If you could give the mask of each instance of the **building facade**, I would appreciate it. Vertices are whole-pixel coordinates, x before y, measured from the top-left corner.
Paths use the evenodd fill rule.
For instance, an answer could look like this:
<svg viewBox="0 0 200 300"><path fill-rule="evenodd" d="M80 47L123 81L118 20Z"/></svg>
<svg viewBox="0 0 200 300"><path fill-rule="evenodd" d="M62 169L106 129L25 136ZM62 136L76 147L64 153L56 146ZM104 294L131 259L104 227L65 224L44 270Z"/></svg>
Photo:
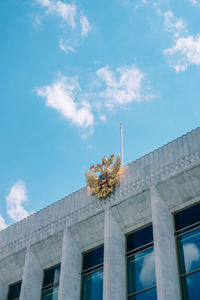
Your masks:
<svg viewBox="0 0 200 300"><path fill-rule="evenodd" d="M104 199L91 196L86 187L66 197L0 232L0 300L122 300L182 300L200 300L200 127L193 131L129 164L123 168L120 183L115 186L115 191Z"/></svg>

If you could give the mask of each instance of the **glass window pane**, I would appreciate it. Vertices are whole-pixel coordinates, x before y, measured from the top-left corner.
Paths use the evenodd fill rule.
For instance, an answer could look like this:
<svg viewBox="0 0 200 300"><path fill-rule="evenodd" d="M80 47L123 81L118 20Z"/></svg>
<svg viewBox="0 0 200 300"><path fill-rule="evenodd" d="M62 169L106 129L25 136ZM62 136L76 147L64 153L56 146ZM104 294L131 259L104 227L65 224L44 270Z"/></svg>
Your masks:
<svg viewBox="0 0 200 300"><path fill-rule="evenodd" d="M183 300L199 300L200 298L200 272L197 272L182 278L182 286L183 296Z"/></svg>
<svg viewBox="0 0 200 300"><path fill-rule="evenodd" d="M103 246L101 247L96 249L88 253L85 253L83 259L83 270L85 270L100 264L103 263L104 248Z"/></svg>
<svg viewBox="0 0 200 300"><path fill-rule="evenodd" d="M21 286L21 282L19 282L10 286L9 287L8 300L11 300L19 298L20 294Z"/></svg>
<svg viewBox="0 0 200 300"><path fill-rule="evenodd" d="M42 297L41 300L58 300L58 286L57 288L51 289L46 291L42 293Z"/></svg>
<svg viewBox="0 0 200 300"><path fill-rule="evenodd" d="M200 204L198 204L175 214L175 220L176 230L179 230L195 223L200 221Z"/></svg>
<svg viewBox="0 0 200 300"><path fill-rule="evenodd" d="M154 253L153 248L147 250L137 254L129 258L128 259L128 294L135 293L133 292L139 291L152 286L156 284L155 272Z"/></svg>
<svg viewBox="0 0 200 300"><path fill-rule="evenodd" d="M133 233L127 236L127 252L128 252L144 245L151 243L153 240L153 236L152 225L151 225Z"/></svg>
<svg viewBox="0 0 200 300"><path fill-rule="evenodd" d="M44 274L43 287L53 284L55 284L59 282L60 270L60 265L57 266L45 271Z"/></svg>
<svg viewBox="0 0 200 300"><path fill-rule="evenodd" d="M128 298L128 300L157 300L157 292L156 288L152 288L154 289L151 289L147 291L140 293L134 296Z"/></svg>
<svg viewBox="0 0 200 300"><path fill-rule="evenodd" d="M103 269L102 269L100 270L99 270L90 274L83 276L82 281L82 300L102 300L103 298Z"/></svg>
<svg viewBox="0 0 200 300"><path fill-rule="evenodd" d="M200 228L185 234L177 238L180 264L180 270L181 274L187 273L197 269L200 268Z"/></svg>
<svg viewBox="0 0 200 300"><path fill-rule="evenodd" d="M55 268L54 279L54 284L59 283L60 275L60 265L59 265Z"/></svg>

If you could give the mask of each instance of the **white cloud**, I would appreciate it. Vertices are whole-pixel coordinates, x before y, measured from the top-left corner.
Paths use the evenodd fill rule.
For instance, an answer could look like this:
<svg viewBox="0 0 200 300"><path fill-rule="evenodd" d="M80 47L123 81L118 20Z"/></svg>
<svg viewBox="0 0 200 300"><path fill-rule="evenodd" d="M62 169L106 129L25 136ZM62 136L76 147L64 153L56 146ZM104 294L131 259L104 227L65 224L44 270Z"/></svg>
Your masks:
<svg viewBox="0 0 200 300"><path fill-rule="evenodd" d="M93 134L94 126L100 122L105 122L108 116L107 109L111 111L113 109L117 110L119 106L120 109L130 102L137 101L144 101L155 96L149 93L151 90L148 84L143 89L143 78L145 77L139 69L134 66L124 67L118 68L113 72L109 66L97 69L96 76L90 74L88 77L92 79L87 84L87 93L84 89L81 90L77 77L73 77L71 78L60 74L58 78L50 84L42 87L35 88L34 91L38 96L44 98L46 106L53 108L73 124L82 128L83 130L82 138L84 139Z"/></svg>
<svg viewBox="0 0 200 300"><path fill-rule="evenodd" d="M72 3L67 3L63 0L35 0L35 3L42 8L42 11L47 15L51 15L59 17L62 20L61 25L61 29L62 33L61 37L59 41L59 45L60 49L66 53L75 52L75 48L80 45L81 40L88 35L89 31L91 31L92 27L89 22L88 19L75 3L71 2ZM33 27L37 27L42 24L42 13L37 11L33 16ZM68 31L68 40L66 40L66 23L71 27L70 34ZM81 23L78 23L78 19L79 21ZM69 40L71 41L69 45Z"/></svg>
<svg viewBox="0 0 200 300"><path fill-rule="evenodd" d="M37 3L41 5L42 6L47 7L51 6L52 2L49 0L37 0Z"/></svg>
<svg viewBox="0 0 200 300"><path fill-rule="evenodd" d="M199 65L200 65L200 34L199 34L195 36L189 36L185 38L180 38L176 41L175 45L168 49L164 50L164 54L169 56L170 60L170 64L172 68L173 68L178 72L187 70L188 66L192 64Z"/></svg>
<svg viewBox="0 0 200 300"><path fill-rule="evenodd" d="M2 230L6 228L7 226L3 217L0 215L0 230Z"/></svg>
<svg viewBox="0 0 200 300"><path fill-rule="evenodd" d="M187 32L187 26L184 20L182 19L177 18L174 14L172 10L167 10L165 11L164 7L166 6L163 0L154 0L156 1L150 0L140 0L140 3L146 4L150 4L155 9L157 16L159 16L163 18L164 20L164 27L165 31L173 33L174 37L178 37L179 36L183 33ZM195 0L190 0L193 1L197 1Z"/></svg>
<svg viewBox="0 0 200 300"><path fill-rule="evenodd" d="M46 99L46 105L55 109L74 124L84 128L87 128L92 126L94 122L94 117L91 111L91 107L89 103L85 101L79 102L75 101L75 97L77 96L78 91L80 91L80 87L78 82L76 78L70 78L62 76L59 79L52 83L52 85L46 86L41 88L37 88L36 91L37 95L42 97Z"/></svg>
<svg viewBox="0 0 200 300"><path fill-rule="evenodd" d="M25 185L26 184L22 181L19 181L15 183L11 188L8 195L6 196L7 208L7 212L10 217L15 221L19 221L24 218L28 216L30 214L23 208L22 204L28 201L27 192Z"/></svg>
<svg viewBox="0 0 200 300"><path fill-rule="evenodd" d="M42 24L41 16L39 14L35 14L34 16L33 14L33 20L32 25L36 28Z"/></svg>
<svg viewBox="0 0 200 300"><path fill-rule="evenodd" d="M103 114L99 116L99 119L102 121L106 121L106 115Z"/></svg>
<svg viewBox="0 0 200 300"><path fill-rule="evenodd" d="M179 35L180 31L184 31L186 30L186 26L185 22L181 19L177 19L174 15L172 11L168 10L164 15L165 19L165 23L167 30L172 32L177 36Z"/></svg>
<svg viewBox="0 0 200 300"><path fill-rule="evenodd" d="M75 52L75 49L71 46L69 44L67 40L65 42L62 38L59 42L59 46L61 50L65 52L66 54L70 52Z"/></svg>
<svg viewBox="0 0 200 300"><path fill-rule="evenodd" d="M106 107L112 109L116 104L123 105L129 103L133 101L141 101L141 96L142 80L144 76L140 70L134 66L117 68L115 73L109 69L109 65L98 70L96 74L105 82L106 86L105 90L99 94L105 99L105 103ZM118 81L117 79L118 76Z"/></svg>
<svg viewBox="0 0 200 300"><path fill-rule="evenodd" d="M187 31L187 27L186 24L183 19L178 19L171 10L169 10L163 13L160 9L157 9L157 13L158 15L163 17L164 19L165 27L166 31L171 32L172 32L175 38L179 37L182 34Z"/></svg>
<svg viewBox="0 0 200 300"><path fill-rule="evenodd" d="M91 31L92 27L90 25L88 20L86 16L82 15L80 18L80 22L82 29L82 37L83 37L87 36L89 31Z"/></svg>
<svg viewBox="0 0 200 300"><path fill-rule="evenodd" d="M190 0L191 3L195 5L199 4L200 3L196 0Z"/></svg>
<svg viewBox="0 0 200 300"><path fill-rule="evenodd" d="M75 18L77 9L75 4L72 3L72 4L63 3L62 1L58 0L59 1L41 0L36 0L37 3L46 9L45 13L46 12L48 14L54 14L60 17L65 21L67 22L69 26L74 27L75 27Z"/></svg>

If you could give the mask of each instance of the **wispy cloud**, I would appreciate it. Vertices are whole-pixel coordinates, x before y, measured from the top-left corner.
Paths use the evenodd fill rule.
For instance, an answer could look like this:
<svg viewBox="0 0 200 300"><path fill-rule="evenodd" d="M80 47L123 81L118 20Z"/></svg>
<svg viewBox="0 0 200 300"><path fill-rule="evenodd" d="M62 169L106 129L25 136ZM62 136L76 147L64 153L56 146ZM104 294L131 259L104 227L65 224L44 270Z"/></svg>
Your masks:
<svg viewBox="0 0 200 300"><path fill-rule="evenodd" d="M82 37L84 37L88 35L89 31L93 30L92 29L91 25L90 25L88 20L86 16L85 15L81 15L80 19L80 23L82 28Z"/></svg>
<svg viewBox="0 0 200 300"><path fill-rule="evenodd" d="M168 59L169 64L177 73L179 72L186 71L190 65L200 65L200 33L195 36L189 35L187 25L183 18L177 18L172 10L169 9L164 11L163 7L166 6L163 1L159 0L153 1L144 1L140 0L140 4L142 2L147 4L151 4L154 8L158 16L162 17L164 22L164 30L172 33L172 46L164 50L163 53ZM199 0L189 0L193 5L199 4Z"/></svg>
<svg viewBox="0 0 200 300"><path fill-rule="evenodd" d="M185 32L187 32L187 27L186 23L183 18L178 18L176 17L171 9L166 9L166 7L167 1L159 0L139 0L139 3L141 4L151 5L151 6L155 11L157 15L158 16L163 18L164 22L164 29L165 31L173 33L174 37L178 37L179 36ZM137 8L140 6L136 5ZM196 0L192 0L190 1L194 1Z"/></svg>
<svg viewBox="0 0 200 300"><path fill-rule="evenodd" d="M27 212L22 205L28 201L27 191L25 185L26 184L22 181L19 181L15 183L11 188L8 195L6 196L7 208L7 212L10 217L15 221L19 221L29 215L29 212Z"/></svg>
<svg viewBox="0 0 200 300"><path fill-rule="evenodd" d="M157 9L157 13L158 15L163 17L164 18L165 30L169 32L173 33L174 37L176 38L183 34L183 33L187 32L187 26L184 20L182 19L178 19L171 10L166 10L168 11L163 12L159 9Z"/></svg>
<svg viewBox="0 0 200 300"><path fill-rule="evenodd" d="M112 109L116 105L124 105L131 102L136 101L141 101L142 78L144 78L144 74L140 70L134 66L124 67L118 68L113 72L108 65L98 70L96 73L105 83L106 87L100 94L105 100L106 107Z"/></svg>
<svg viewBox="0 0 200 300"><path fill-rule="evenodd" d="M198 0L190 0L191 3L195 5L199 4Z"/></svg>
<svg viewBox="0 0 200 300"><path fill-rule="evenodd" d="M42 25L42 20L40 15L36 13L37 14L32 15L33 21L32 20L32 25L36 28L37 28Z"/></svg>
<svg viewBox="0 0 200 300"><path fill-rule="evenodd" d="M187 70L188 66L192 64L199 65L200 65L200 34L199 34L195 36L189 36L185 38L180 38L176 41L175 45L168 49L164 50L164 54L169 56L170 62L171 67L175 69L177 73L178 72Z"/></svg>
<svg viewBox="0 0 200 300"><path fill-rule="evenodd" d="M0 230L2 230L6 228L7 226L3 217L0 215Z"/></svg>
<svg viewBox="0 0 200 300"><path fill-rule="evenodd" d="M88 33L92 30L92 27L83 11L81 11L77 5L73 3L67 3L63 1L59 0L35 0L36 6L41 8L42 12L37 10L33 15L33 26L37 28L40 25L42 25L43 14L56 16L62 20L62 25L60 28L61 33L59 35L63 38L59 38L59 48L67 54L75 52L75 49L80 43L83 38L87 37ZM71 30L66 31L66 24L70 26ZM70 39L70 44L69 42Z"/></svg>
<svg viewBox="0 0 200 300"><path fill-rule="evenodd" d="M66 54L70 52L73 52L74 54L75 50L71 45L70 47L68 40L66 40L60 39L59 44L60 49L66 53Z"/></svg>
<svg viewBox="0 0 200 300"><path fill-rule="evenodd" d="M195 65L200 65L200 33L195 36L189 35L188 37L188 32L187 25L183 19L179 19L175 17L174 13L170 10L166 11L165 13L161 13L159 9L157 10L157 14L164 17L165 25L166 30L173 33L173 46L163 51L164 55L168 57L170 67L172 67L177 73L179 72L186 71L190 65L194 64ZM194 5L197 1L193 1Z"/></svg>
<svg viewBox="0 0 200 300"><path fill-rule="evenodd" d="M57 80L50 85L41 88L37 88L36 91L37 95L46 99L46 106L51 107L55 109L67 119L69 120L74 124L84 128L87 128L92 126L94 122L94 117L92 113L91 105L86 101L79 101L75 100L79 91L80 91L80 87L76 77L71 78L67 77L61 75Z"/></svg>
<svg viewBox="0 0 200 300"><path fill-rule="evenodd" d="M82 129L81 137L85 139L89 136L93 134L94 128L99 122L105 122L109 117L111 110L116 112L123 107L127 108L127 105L132 102L144 101L156 97L151 93L151 89L146 79L146 75L143 74L140 69L135 66L134 65L114 69L110 66L106 66L97 70L95 74L89 74L87 84L81 88L77 77L71 77L65 76L60 73L57 79L48 85L33 89L37 96L44 98L46 106L54 109L62 115L68 121ZM90 88L88 91L88 84ZM144 86L144 80L146 84Z"/></svg>
<svg viewBox="0 0 200 300"><path fill-rule="evenodd" d="M50 7L52 3L50 0L36 0L37 3L44 7Z"/></svg>
<svg viewBox="0 0 200 300"><path fill-rule="evenodd" d="M106 121L106 116L107 115L103 114L99 116L99 119L102 121Z"/></svg>
<svg viewBox="0 0 200 300"><path fill-rule="evenodd" d="M72 3L73 4L68 4L63 2L59 0L58 1L42 0L36 0L36 3L40 5L45 9L45 13L48 14L54 14L58 16L63 20L67 22L69 26L71 26L73 29L76 25L75 22L75 18L77 10L76 5Z"/></svg>

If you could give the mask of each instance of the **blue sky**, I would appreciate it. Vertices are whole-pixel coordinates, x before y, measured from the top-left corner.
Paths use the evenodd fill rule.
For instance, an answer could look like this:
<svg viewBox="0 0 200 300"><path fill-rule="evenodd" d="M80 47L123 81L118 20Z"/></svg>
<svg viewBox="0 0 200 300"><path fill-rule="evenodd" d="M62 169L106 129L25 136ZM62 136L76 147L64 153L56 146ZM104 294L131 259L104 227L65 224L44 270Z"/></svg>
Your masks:
<svg viewBox="0 0 200 300"><path fill-rule="evenodd" d="M200 23L199 19L200 9L200 0L103 0L99 1L89 0L82 1L52 0L0 0L0 7L0 79L1 100L0 105L0 229L11 224L77 190L85 185L85 172L93 164L100 162L101 158L120 151L120 136L119 125L123 122L124 132L124 164L128 163L199 126L200 106Z"/></svg>

